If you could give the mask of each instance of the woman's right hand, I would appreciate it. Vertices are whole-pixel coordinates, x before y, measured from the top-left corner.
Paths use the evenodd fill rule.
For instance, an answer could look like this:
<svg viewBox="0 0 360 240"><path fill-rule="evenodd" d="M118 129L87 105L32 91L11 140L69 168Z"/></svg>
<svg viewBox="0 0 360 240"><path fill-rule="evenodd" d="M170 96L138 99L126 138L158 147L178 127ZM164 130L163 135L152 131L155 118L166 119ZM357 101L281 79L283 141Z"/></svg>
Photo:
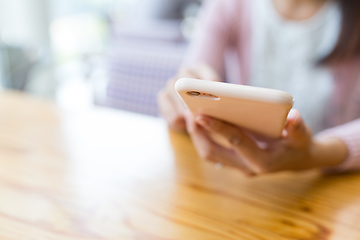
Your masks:
<svg viewBox="0 0 360 240"><path fill-rule="evenodd" d="M199 64L195 69L181 68L177 75L169 80L164 88L159 92L158 97L158 104L161 114L164 118L168 124L170 128L180 131L186 131L186 126L184 114L185 110L185 105L177 94L174 87L176 81L180 78L192 78L208 80L215 81L221 81L219 75L211 68L205 64Z"/></svg>

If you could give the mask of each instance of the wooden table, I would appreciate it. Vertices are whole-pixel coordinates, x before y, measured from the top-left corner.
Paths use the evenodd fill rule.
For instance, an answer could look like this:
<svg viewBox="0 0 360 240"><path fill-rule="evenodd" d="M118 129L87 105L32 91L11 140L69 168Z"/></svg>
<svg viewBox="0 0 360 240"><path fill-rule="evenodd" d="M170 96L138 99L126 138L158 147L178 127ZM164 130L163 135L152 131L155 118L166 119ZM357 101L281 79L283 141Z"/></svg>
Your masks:
<svg viewBox="0 0 360 240"><path fill-rule="evenodd" d="M47 102L16 93L6 92L0 94L0 240L35 240L49 239L54 240L99 239L144 240L174 240L297 239L360 239L360 174L324 176L315 171L299 173L282 173L251 179L244 178L234 169L215 169L213 165L199 160L186 134L169 132L162 120L150 117L105 109L97 109L81 112L65 112Z"/></svg>

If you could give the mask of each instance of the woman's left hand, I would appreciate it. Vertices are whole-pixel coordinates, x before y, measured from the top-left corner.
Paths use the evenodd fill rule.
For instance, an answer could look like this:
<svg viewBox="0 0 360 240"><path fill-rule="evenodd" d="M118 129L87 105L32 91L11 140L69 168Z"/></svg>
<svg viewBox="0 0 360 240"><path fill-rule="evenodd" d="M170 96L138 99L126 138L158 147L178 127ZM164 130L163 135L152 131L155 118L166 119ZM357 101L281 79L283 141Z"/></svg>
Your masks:
<svg viewBox="0 0 360 240"><path fill-rule="evenodd" d="M286 125L281 137L277 139L269 139L263 138L262 143L267 147L260 147L256 140L256 136L249 133L241 128L214 118L201 115L194 118L191 113L187 113L186 119L188 131L200 157L213 162L238 168L247 176L252 176L261 174L286 170L303 170L318 167L323 167L336 165L342 162L346 158L347 150L341 140L333 138L319 141L314 139L310 130L304 122L297 110L292 110L288 117ZM213 141L209 134L214 133L223 137L229 142L230 148L224 147Z"/></svg>

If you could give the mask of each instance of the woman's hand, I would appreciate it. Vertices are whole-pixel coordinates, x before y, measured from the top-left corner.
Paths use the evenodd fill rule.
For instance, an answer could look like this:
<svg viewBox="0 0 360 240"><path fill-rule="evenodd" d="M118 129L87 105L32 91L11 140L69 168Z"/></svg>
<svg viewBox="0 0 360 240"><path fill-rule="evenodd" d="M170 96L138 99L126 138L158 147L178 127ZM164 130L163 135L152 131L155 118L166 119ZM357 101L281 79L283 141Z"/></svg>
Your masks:
<svg viewBox="0 0 360 240"><path fill-rule="evenodd" d="M177 94L174 88L175 82L180 78L192 78L208 80L215 81L221 81L219 75L212 69L208 66L204 64L200 64L194 69L181 69L176 77L171 78L168 82L166 86L159 92L158 97L158 105L161 113L164 118L172 129L182 131L186 131L186 126L184 116L185 107L183 103Z"/></svg>
<svg viewBox="0 0 360 240"><path fill-rule="evenodd" d="M199 116L195 118L187 111L187 128L195 147L201 158L214 162L238 168L241 171L248 176L252 176L261 174L286 170L305 170L311 168L333 166L339 164L346 159L347 151L346 147L340 139L333 138L318 140L314 139L310 130L306 125L297 110L292 110L288 117L287 123L282 135L279 139L270 139L262 138L259 145L259 137L246 131L241 128L219 120L205 116ZM209 137L213 132L221 136L227 140L230 147L224 147L218 144Z"/></svg>

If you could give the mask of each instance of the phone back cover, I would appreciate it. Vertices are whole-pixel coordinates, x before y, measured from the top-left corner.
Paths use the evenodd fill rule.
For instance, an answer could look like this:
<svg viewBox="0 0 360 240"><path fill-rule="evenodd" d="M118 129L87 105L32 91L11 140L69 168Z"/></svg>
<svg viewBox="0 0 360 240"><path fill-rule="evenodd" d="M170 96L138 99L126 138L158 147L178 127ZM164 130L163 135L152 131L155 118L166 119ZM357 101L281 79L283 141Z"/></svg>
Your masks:
<svg viewBox="0 0 360 240"><path fill-rule="evenodd" d="M180 96L194 115L202 114L217 118L233 124L237 125L266 136L275 138L280 137L286 122L287 115L293 105L293 99L291 95L285 92L276 90L237 85L224 83L212 82L204 80L184 79L180 79L176 84L176 90ZM191 96L187 94L190 91L206 92L217 96L219 100Z"/></svg>

